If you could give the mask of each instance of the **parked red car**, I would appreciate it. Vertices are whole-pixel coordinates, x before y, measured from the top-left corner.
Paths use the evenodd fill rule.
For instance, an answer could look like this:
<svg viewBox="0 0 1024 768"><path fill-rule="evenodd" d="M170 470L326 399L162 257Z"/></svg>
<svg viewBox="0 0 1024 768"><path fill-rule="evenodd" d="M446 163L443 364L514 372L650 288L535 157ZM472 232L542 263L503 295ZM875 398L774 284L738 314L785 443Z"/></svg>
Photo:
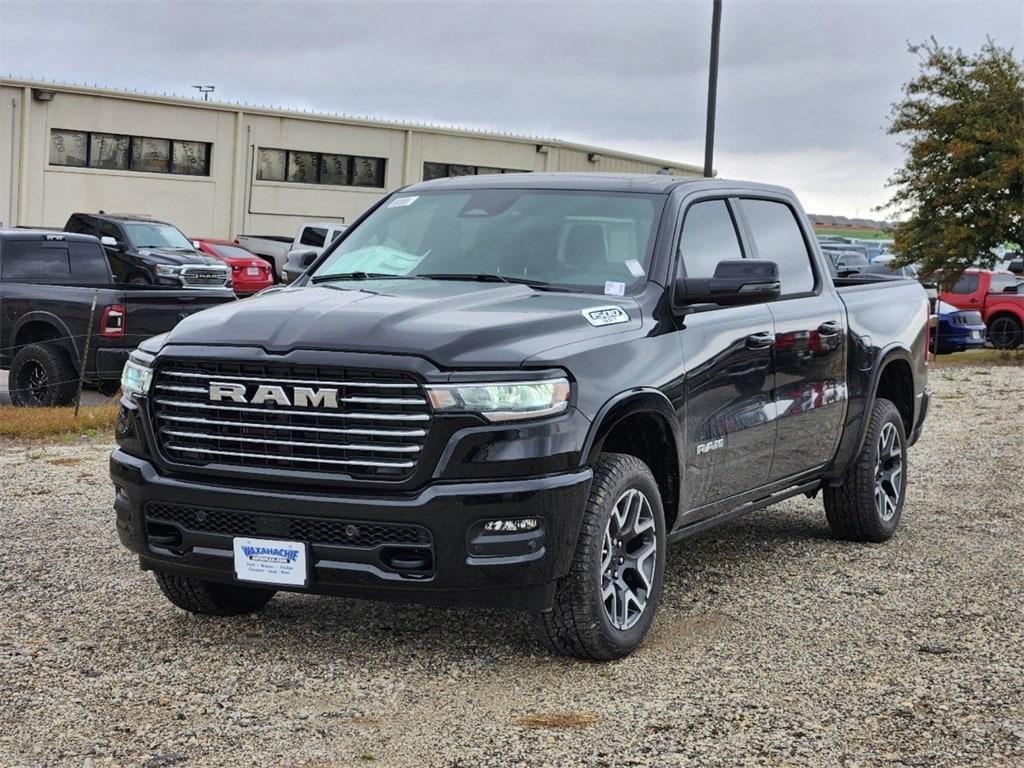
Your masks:
<svg viewBox="0 0 1024 768"><path fill-rule="evenodd" d="M199 251L222 260L231 267L233 288L237 296L249 296L274 284L271 264L251 252L228 240L209 238L192 238Z"/></svg>
<svg viewBox="0 0 1024 768"><path fill-rule="evenodd" d="M980 311L988 331L988 340L998 349L1014 349L1024 341L1024 297L1015 275L1007 271L967 269L950 291L941 293L941 300L960 309Z"/></svg>

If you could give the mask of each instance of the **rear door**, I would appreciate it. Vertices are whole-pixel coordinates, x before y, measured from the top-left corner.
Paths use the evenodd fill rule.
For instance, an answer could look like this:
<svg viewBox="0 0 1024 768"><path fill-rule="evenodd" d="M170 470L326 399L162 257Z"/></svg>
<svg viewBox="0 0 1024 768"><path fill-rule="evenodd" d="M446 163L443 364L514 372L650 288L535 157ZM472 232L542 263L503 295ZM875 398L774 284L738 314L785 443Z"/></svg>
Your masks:
<svg viewBox="0 0 1024 768"><path fill-rule="evenodd" d="M826 276L819 274L818 264L811 251L812 233L805 229L797 212L786 198L760 198L743 198L740 202L748 248L758 258L776 262L779 266L781 297L767 305L774 321L774 386L772 394L777 422L776 441L767 480L775 482L825 464L831 457L842 429L846 403L846 311Z"/></svg>
<svg viewBox="0 0 1024 768"><path fill-rule="evenodd" d="M774 378L772 352L774 333L772 315L764 303L735 307L703 306L685 315L680 336L686 369L685 425L687 452L684 467L688 510L694 510L760 486L766 482L775 437L772 392ZM710 198L695 201L686 209L678 249L678 270L689 277L711 277L719 261L746 258L739 239L734 213L735 200Z"/></svg>

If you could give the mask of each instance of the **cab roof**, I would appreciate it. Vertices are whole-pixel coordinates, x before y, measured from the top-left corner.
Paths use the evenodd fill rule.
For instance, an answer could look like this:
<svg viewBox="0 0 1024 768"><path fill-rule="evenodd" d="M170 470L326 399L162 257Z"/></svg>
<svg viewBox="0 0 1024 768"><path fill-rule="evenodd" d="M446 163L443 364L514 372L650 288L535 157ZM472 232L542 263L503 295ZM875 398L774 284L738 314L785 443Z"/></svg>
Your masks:
<svg viewBox="0 0 1024 768"><path fill-rule="evenodd" d="M91 235L72 233L56 230L20 228L0 229L0 239L14 241L25 241L76 242L98 243L98 239Z"/></svg>
<svg viewBox="0 0 1024 768"><path fill-rule="evenodd" d="M696 189L746 189L790 193L782 188L749 182L712 178L676 176L665 174L647 174L575 172L535 173L520 173L449 177L412 184L404 188L402 192L420 192L449 190L495 188L545 189L645 193L650 194L667 194L677 187L686 186Z"/></svg>

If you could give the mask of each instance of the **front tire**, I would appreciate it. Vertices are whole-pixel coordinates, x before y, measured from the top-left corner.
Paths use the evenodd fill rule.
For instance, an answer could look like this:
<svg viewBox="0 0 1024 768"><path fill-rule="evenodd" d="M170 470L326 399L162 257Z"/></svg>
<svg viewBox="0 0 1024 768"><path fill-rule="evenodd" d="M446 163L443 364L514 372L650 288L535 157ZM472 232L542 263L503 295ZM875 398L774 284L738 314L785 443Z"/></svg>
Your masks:
<svg viewBox="0 0 1024 768"><path fill-rule="evenodd" d="M841 486L825 487L823 497L827 520L834 534L841 539L864 542L882 542L891 538L899 525L906 491L906 437L902 418L894 403L880 397L873 403L869 424L861 450L851 466Z"/></svg>
<svg viewBox="0 0 1024 768"><path fill-rule="evenodd" d="M574 559L569 574L557 584L553 609L537 616L538 635L545 646L557 654L589 660L610 660L626 656L640 645L649 629L658 605L663 578L666 545L663 507L657 485L648 467L636 457L620 454L605 454L598 459Z"/></svg>
<svg viewBox="0 0 1024 768"><path fill-rule="evenodd" d="M182 609L195 614L214 616L229 616L253 613L264 607L274 596L275 590L204 581L186 576L155 572L157 582L164 596L174 605Z"/></svg>
<svg viewBox="0 0 1024 768"><path fill-rule="evenodd" d="M67 354L63 349L51 344L31 344L24 347L15 355L10 368L8 385L12 403L17 406L26 407L67 406L73 402L77 388L78 376Z"/></svg>

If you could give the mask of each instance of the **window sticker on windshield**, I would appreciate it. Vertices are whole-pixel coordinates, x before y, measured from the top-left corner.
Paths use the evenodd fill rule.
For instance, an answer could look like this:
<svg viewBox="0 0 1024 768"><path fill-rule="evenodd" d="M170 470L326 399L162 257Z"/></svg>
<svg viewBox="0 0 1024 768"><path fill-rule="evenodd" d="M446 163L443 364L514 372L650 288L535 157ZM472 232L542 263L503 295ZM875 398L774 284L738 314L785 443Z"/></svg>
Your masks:
<svg viewBox="0 0 1024 768"><path fill-rule="evenodd" d="M645 273L644 269L638 261L634 259L630 259L623 262L632 276L637 278L643 276Z"/></svg>
<svg viewBox="0 0 1024 768"><path fill-rule="evenodd" d="M613 281L605 281L604 294L607 295L623 296L625 292L625 283Z"/></svg>
<svg viewBox="0 0 1024 768"><path fill-rule="evenodd" d="M387 207L391 208L398 207L406 207L412 205L418 198L418 196L404 196L400 197L396 197L390 201Z"/></svg>

